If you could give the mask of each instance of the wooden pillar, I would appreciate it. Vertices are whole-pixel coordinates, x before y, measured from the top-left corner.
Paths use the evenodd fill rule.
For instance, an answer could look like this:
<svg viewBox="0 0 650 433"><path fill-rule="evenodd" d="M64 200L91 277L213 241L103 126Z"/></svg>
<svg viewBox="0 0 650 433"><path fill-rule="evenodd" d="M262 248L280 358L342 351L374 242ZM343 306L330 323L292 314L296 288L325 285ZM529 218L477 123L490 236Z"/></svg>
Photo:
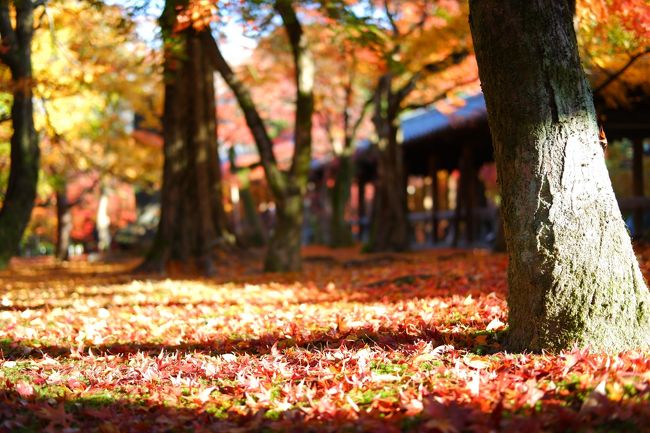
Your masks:
<svg viewBox="0 0 650 433"><path fill-rule="evenodd" d="M474 242L474 217L476 198L475 190L476 188L477 174L473 159L472 147L466 144L463 144L460 157L459 165L460 177L458 185L457 200L454 222L455 227L453 241L453 245L457 247L460 237L461 222L464 222L464 230L465 238L468 244Z"/></svg>
<svg viewBox="0 0 650 433"><path fill-rule="evenodd" d="M471 146L467 145L463 148L464 156L464 169L461 173L461 182L463 183L464 203L464 214L466 237L468 244L474 243L475 237L475 221L476 187L477 175Z"/></svg>
<svg viewBox="0 0 650 433"><path fill-rule="evenodd" d="M637 137L633 142L633 192L635 197L644 197L644 177L643 154L643 139ZM643 234L643 208L639 206L634 208L633 220L634 222L634 236L638 238Z"/></svg>
<svg viewBox="0 0 650 433"><path fill-rule="evenodd" d="M463 219L463 212L465 205L465 192L464 194L466 180L465 177L466 168L465 170L466 160L465 153L463 144L463 150L461 150L459 161L459 177L456 188L456 207L454 213L454 231L452 241L452 246L457 247L460 239L461 222Z"/></svg>
<svg viewBox="0 0 650 433"><path fill-rule="evenodd" d="M366 218L366 181L360 179L357 181L358 189L358 232L359 240L362 241L363 240L364 230L365 229L363 220Z"/></svg>
<svg viewBox="0 0 650 433"><path fill-rule="evenodd" d="M438 175L437 177L438 169L438 164L436 154L430 156L429 161L429 174L431 177L431 188L432 210L432 241L435 245L439 240L438 234L439 224L439 215L440 207L439 190Z"/></svg>

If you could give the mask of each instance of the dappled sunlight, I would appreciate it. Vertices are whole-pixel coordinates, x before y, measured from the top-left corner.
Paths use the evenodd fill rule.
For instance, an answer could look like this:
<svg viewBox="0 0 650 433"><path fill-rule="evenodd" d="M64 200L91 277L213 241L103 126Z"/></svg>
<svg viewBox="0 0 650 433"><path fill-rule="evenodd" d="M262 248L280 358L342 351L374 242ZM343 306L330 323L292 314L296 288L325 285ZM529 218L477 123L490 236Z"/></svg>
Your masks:
<svg viewBox="0 0 650 433"><path fill-rule="evenodd" d="M0 0L0 433L405 432L458 433L650 433L650 293L642 276L650 274L650 176L650 127L650 24L647 0L571 0L547 6L542 2L455 0L273 1L164 0L76 1Z"/></svg>
<svg viewBox="0 0 650 433"><path fill-rule="evenodd" d="M442 250L419 253L363 256L352 250L339 254L326 249L307 249L304 273L280 275L258 273L260 264L221 266L215 279L147 279L138 274L118 283L133 263L114 264L113 274L98 264L78 264L78 269L34 268L40 279L24 279L23 262L1 276L4 286L17 279L2 295L0 314L0 371L3 426L98 431L142 431L164 431L203 428L207 431L268 428L301 431L308 429L336 431L346 428L362 431L409 429L429 431L489 431L497 426L506 432L529 426L534 431L560 423L639 427L650 420L648 404L650 360L635 351L613 356L575 350L557 355L504 354L500 341L507 317L505 298L506 256L479 251Z"/></svg>

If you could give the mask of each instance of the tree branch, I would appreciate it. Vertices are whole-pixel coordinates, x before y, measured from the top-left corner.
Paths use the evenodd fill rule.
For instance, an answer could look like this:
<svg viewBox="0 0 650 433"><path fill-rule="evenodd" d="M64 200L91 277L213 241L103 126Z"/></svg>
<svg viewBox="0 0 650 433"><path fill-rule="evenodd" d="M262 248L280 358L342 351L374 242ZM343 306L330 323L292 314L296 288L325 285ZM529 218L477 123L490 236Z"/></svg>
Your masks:
<svg viewBox="0 0 650 433"><path fill-rule="evenodd" d="M82 189L75 200L69 202L66 200L64 205L62 206L66 211L81 204L84 200L84 196L89 193L93 192L100 182L102 176L98 176L94 179L92 184ZM66 194L66 191L63 191L63 194Z"/></svg>
<svg viewBox="0 0 650 433"><path fill-rule="evenodd" d="M353 88L356 75L357 58L354 56L352 56L352 64L347 68L349 72L348 75L348 79L344 88L344 98L343 121L343 130L346 137L344 148L349 144L347 139L349 132L351 116L350 112L353 100L354 88Z"/></svg>
<svg viewBox="0 0 650 433"><path fill-rule="evenodd" d="M230 169L231 173L237 173L248 170L249 171L253 170L260 166L261 166L261 162L257 162L250 164L246 166L238 167L236 164L237 155L233 145L231 146L228 152L228 156L230 164Z"/></svg>
<svg viewBox="0 0 650 433"><path fill-rule="evenodd" d="M97 176L96 178L90 186L86 187L79 193L79 197L75 200L71 202L68 203L68 208L70 208L79 205L83 200L83 195L84 195L93 191L99 185L101 180L101 176Z"/></svg>
<svg viewBox="0 0 650 433"><path fill-rule="evenodd" d="M436 62L430 63L426 65L412 76L396 93L396 97L400 103L414 90L419 80L426 74L431 74L440 72L450 67L460 63L469 55L469 51L466 48L459 51L453 52L444 59Z"/></svg>
<svg viewBox="0 0 650 433"><path fill-rule="evenodd" d="M281 18L289 39L293 54L296 90L296 103L294 129L294 150L290 174L293 180L289 183L300 188L306 187L306 182L309 174L311 155L311 134L314 103L313 89L315 77L315 65L311 53L308 48L308 42L291 0L276 0L274 6Z"/></svg>
<svg viewBox="0 0 650 433"><path fill-rule="evenodd" d="M67 197L62 207L66 211L82 203L85 194L92 192L98 184L100 180L99 175L93 182L90 186L83 188L79 193L78 198L71 202L67 202ZM49 198L45 201L39 202L38 207L49 207L55 204L52 200L52 198ZM63 192L59 190L62 194L66 194L65 187Z"/></svg>
<svg viewBox="0 0 650 433"><path fill-rule="evenodd" d="M425 0L421 13L421 19L417 22L412 25L405 33L404 36L407 37L409 36L417 30L419 29L423 29L424 26L428 17L429 17L428 10L426 7L426 2Z"/></svg>
<svg viewBox="0 0 650 433"><path fill-rule="evenodd" d="M332 146L332 148L335 154L339 154L338 153L337 147L335 143L335 138L333 132L333 123L330 114L326 109L321 111L317 111L317 116L321 118L327 138L329 142Z"/></svg>
<svg viewBox="0 0 650 433"><path fill-rule="evenodd" d="M16 48L16 35L11 23L11 19L9 9L9 0L0 0L0 60L8 66L12 71L17 67Z"/></svg>
<svg viewBox="0 0 650 433"><path fill-rule="evenodd" d="M473 78L454 83L455 85L441 92L433 97L422 103L415 103L409 104L403 107L404 111L410 110L414 110L422 108L426 108L432 104L445 98L450 91L457 87L475 82L479 80L479 76Z"/></svg>
<svg viewBox="0 0 650 433"><path fill-rule="evenodd" d="M392 30L395 37L399 37L400 35L399 29L396 23L393 12L391 11L389 6L388 4L388 0L383 0L384 11L387 17Z"/></svg>
<svg viewBox="0 0 650 433"><path fill-rule="evenodd" d="M646 47L645 50L630 57L627 63L617 71L615 73L611 74L599 85L593 90L594 95L598 94L613 82L617 80L623 73L635 63L635 61L647 54L650 53L650 47Z"/></svg>
<svg viewBox="0 0 650 433"><path fill-rule="evenodd" d="M78 166L78 160L80 151L77 149L74 151L75 155L71 154L70 151L66 150L69 144L63 135L58 132L52 121L51 115L47 107L47 100L42 96L37 97L40 99L44 116L46 128L51 132L51 144L56 147L59 147L59 153L67 162L67 167L70 168ZM93 165L99 166L99 164L95 162L91 156L84 154L83 156L87 158L88 160L93 161Z"/></svg>
<svg viewBox="0 0 650 433"><path fill-rule="evenodd" d="M34 31L34 27L33 6L31 1L23 1L14 2L16 11L16 22L15 33L18 44L21 50L29 49Z"/></svg>
<svg viewBox="0 0 650 433"><path fill-rule="evenodd" d="M204 44L214 66L234 94L243 113L247 124L254 138L257 149L270 186L276 198L280 198L284 193L286 186L284 174L279 170L273 150L273 143L269 135L262 119L256 107L249 90L237 77L232 69L223 56L217 44L212 35L207 32L203 32L203 38Z"/></svg>
<svg viewBox="0 0 650 433"><path fill-rule="evenodd" d="M370 108L374 101L374 96L366 100L358 117L352 126L350 131L346 140L346 146L351 146L363 121L368 113L368 109Z"/></svg>
<svg viewBox="0 0 650 433"><path fill-rule="evenodd" d="M287 33L294 57L297 57L299 54L301 39L303 35L303 31L296 14L291 3L291 0L276 0L273 7L282 19L284 27Z"/></svg>

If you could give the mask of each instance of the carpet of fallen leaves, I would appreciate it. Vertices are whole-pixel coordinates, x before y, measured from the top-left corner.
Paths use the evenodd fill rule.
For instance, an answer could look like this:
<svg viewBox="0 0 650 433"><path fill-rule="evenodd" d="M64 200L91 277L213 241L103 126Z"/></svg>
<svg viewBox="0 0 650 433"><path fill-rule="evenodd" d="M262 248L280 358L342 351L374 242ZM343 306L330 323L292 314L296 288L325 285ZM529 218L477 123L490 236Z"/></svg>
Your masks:
<svg viewBox="0 0 650 433"><path fill-rule="evenodd" d="M261 274L259 259L224 259L216 279L181 278L147 279L129 274L135 262L56 264L48 260L23 260L0 274L0 432L140 432L355 431L380 432L417 431L448 433L473 432L650 432L650 359L647 353L627 352L613 356L579 349L558 354L510 354L499 343L506 320L506 256L482 251L439 250L389 256L360 255L351 250L339 251L312 248L306 251L305 271L298 275ZM650 248L639 248L639 256L646 276L650 267Z"/></svg>

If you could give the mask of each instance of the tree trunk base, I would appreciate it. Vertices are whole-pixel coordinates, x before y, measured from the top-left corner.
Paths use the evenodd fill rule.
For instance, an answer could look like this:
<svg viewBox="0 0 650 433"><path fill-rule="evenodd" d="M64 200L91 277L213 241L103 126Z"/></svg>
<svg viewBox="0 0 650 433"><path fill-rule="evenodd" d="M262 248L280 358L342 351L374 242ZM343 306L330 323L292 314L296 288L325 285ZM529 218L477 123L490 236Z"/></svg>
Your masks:
<svg viewBox="0 0 650 433"><path fill-rule="evenodd" d="M275 228L269 244L265 261L264 268L265 272L299 272L302 268L301 252L302 240L301 235L303 218L302 195L293 195L288 198L279 206L277 206L278 212Z"/></svg>
<svg viewBox="0 0 650 433"><path fill-rule="evenodd" d="M561 351L577 346L613 353L625 350L650 348L650 294L643 278L613 191L600 142L591 88L581 67L576 38L567 2L504 0L470 0L470 23L488 114L502 197L502 208L509 258L508 281L509 333L506 346L513 351ZM508 27L508 35L493 30Z"/></svg>

